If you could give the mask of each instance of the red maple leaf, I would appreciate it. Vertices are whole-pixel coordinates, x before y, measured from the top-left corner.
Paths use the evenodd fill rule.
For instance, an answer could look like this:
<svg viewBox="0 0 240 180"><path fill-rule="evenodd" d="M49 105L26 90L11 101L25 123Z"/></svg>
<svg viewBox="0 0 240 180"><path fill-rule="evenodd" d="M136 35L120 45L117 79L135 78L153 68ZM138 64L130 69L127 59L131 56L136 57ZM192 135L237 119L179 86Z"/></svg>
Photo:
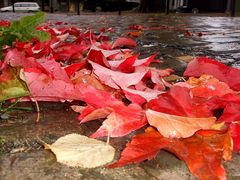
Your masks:
<svg viewBox="0 0 240 180"><path fill-rule="evenodd" d="M127 47L132 48L138 45L136 43L133 39L129 38L121 37L119 38L117 38L112 45L112 49L118 48L121 47Z"/></svg>
<svg viewBox="0 0 240 180"><path fill-rule="evenodd" d="M213 131L203 130L199 131L193 136L188 138L182 139L172 139L164 138L160 133L156 131L152 128L147 128L144 134L137 135L133 137L131 142L127 144L126 148L123 151L120 159L115 163L108 167L117 167L132 163L137 163L154 158L161 149L165 149L175 154L176 156L185 161L190 171L196 176L201 179L226 179L226 175L225 170L221 163L222 160L230 160L231 158L232 147L230 134L225 131Z"/></svg>
<svg viewBox="0 0 240 180"><path fill-rule="evenodd" d="M146 117L145 119L145 114L141 107L135 104L131 104L128 106L119 103L114 106L109 106L112 110L112 112L103 123L102 125L91 137L95 138L100 137L106 136L115 137L121 137L126 135L142 127L147 124Z"/></svg>
<svg viewBox="0 0 240 180"><path fill-rule="evenodd" d="M210 75L201 75L201 77L199 78L190 77L187 83L190 84L191 91L194 97L199 97L208 99L215 96L219 96L220 97L230 93L232 94L237 93L231 89L230 88L226 83L222 82Z"/></svg>
<svg viewBox="0 0 240 180"><path fill-rule="evenodd" d="M234 152L236 152L240 154L240 122L234 122L236 123L232 123L230 126L231 135L233 140L233 148Z"/></svg>
<svg viewBox="0 0 240 180"><path fill-rule="evenodd" d="M170 89L170 90L165 93L159 95L158 98L151 100L148 104L147 102L147 107L152 110L169 114L181 116L192 117L208 117L212 116L212 114L210 110L206 107L201 104L196 103L190 94L190 90L187 88L175 86L171 88Z"/></svg>
<svg viewBox="0 0 240 180"><path fill-rule="evenodd" d="M239 82L240 76L240 69L235 68L227 66L224 64L217 61L216 60L205 57L200 57L195 59L188 64L187 68L184 73L184 76L195 76L199 77L203 74L207 74L212 75L218 79L226 83L234 90L240 91L240 80Z"/></svg>

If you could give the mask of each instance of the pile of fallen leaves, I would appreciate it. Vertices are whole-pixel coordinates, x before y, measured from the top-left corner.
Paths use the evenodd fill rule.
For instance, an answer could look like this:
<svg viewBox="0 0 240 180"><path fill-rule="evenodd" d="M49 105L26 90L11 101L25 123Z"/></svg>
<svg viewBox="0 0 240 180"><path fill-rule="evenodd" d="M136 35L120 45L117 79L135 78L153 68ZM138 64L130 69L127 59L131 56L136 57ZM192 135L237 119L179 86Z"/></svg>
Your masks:
<svg viewBox="0 0 240 180"><path fill-rule="evenodd" d="M240 69L229 67L215 60L204 57L196 58L189 63L182 77L188 77L186 81L175 83L169 82L165 79L174 72L171 68L162 70L148 66L153 62L159 62L154 55L139 60L139 54L134 53L133 48L137 46L136 42L128 35L135 36L140 35L143 30L142 26L136 25L129 25L129 29L136 30L112 41L108 35L113 32L113 28L101 29L98 33L90 30L84 30L57 22L56 24L48 23L37 27L37 30L47 32L51 38L44 41L34 38L30 41L21 41L17 39L11 45L3 48L4 59L0 62L0 83L0 102L21 97L21 101L47 101L62 102L66 101L85 102L85 106L76 105L72 107L79 114L78 119L82 124L93 120L104 119L101 127L90 137L94 138L105 137L121 137L141 128L145 127L145 133L135 135L123 151L119 160L108 167L116 167L152 159L163 149L172 153L185 162L192 173L200 179L226 179L226 174L221 160L231 160L232 152L240 153ZM2 26L9 27L11 23L2 24Z"/></svg>

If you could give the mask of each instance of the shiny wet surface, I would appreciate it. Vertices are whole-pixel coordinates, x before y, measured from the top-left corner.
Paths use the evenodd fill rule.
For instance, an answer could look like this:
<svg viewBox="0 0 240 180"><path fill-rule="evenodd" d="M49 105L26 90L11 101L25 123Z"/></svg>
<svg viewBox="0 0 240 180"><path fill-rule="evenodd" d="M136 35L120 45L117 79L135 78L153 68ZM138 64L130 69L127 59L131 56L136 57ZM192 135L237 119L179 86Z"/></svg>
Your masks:
<svg viewBox="0 0 240 180"><path fill-rule="evenodd" d="M232 17L218 17L196 16L190 16L172 15L168 16L155 14L131 14L119 16L115 15L82 15L78 16L74 15L52 14L48 14L48 22L57 22L59 21L69 23L65 26L76 26L84 30L87 29L92 29L97 31L101 28L113 27L115 29L115 33L109 34L113 39L130 30L127 29L130 24L143 25L145 28L142 35L137 39L138 47L136 50L141 52L142 56L146 56L155 53L159 53L159 57L163 57L166 66L174 67L175 69L179 68L179 64L175 61L177 56L185 55L200 56L204 55L209 56L229 65L240 67L239 57L240 45L240 17L230 18ZM22 14L4 13L0 15L0 19L18 19L20 16L29 14ZM186 35L188 31L192 35Z"/></svg>
<svg viewBox="0 0 240 180"><path fill-rule="evenodd" d="M0 179L121 179L124 177L130 179L195 179L189 172L183 162L171 155L165 152L161 152L154 160L136 165L131 165L126 167L114 169L97 168L91 170L87 170L79 168L69 168L58 163L52 153L43 150L40 139L50 143L54 142L59 137L71 133L78 133L86 135L92 134L99 126L102 122L91 122L80 125L76 119L77 115L69 109L69 104L48 104L40 103L41 114L40 123L35 123L36 113L30 112L18 112L13 114L6 120L0 120ZM115 29L115 33L108 34L112 40L132 30L127 30L130 24L142 25L145 29L140 37L136 38L138 46L135 51L140 52L142 57L150 56L151 54L158 53L157 57L163 60L163 64L153 64L160 68L173 68L180 76L186 66L186 62L179 60L180 56L208 56L216 59L228 65L240 67L240 18L219 17L185 16L145 15L132 14L120 16L114 15L81 15L81 16L57 14L48 14L48 22L55 22L60 21L68 23L66 26L76 26L84 30L91 28L96 34L100 28L106 28L111 27ZM229 179L235 179L240 178L239 170L240 164L240 157L235 155L233 161L225 164ZM124 138L114 138L110 141L112 145L118 149L118 155L128 141L129 137ZM24 14L2 13L0 19L17 19Z"/></svg>

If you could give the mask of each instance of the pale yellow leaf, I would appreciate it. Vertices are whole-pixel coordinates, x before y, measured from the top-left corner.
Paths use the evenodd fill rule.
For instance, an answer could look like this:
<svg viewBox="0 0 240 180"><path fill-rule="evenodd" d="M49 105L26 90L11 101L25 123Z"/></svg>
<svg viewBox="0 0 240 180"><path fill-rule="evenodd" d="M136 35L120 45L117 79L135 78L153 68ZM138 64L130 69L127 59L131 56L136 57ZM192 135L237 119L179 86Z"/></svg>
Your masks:
<svg viewBox="0 0 240 180"><path fill-rule="evenodd" d="M104 165L112 161L114 157L115 151L113 147L109 145L104 142L81 135L75 134L70 134L63 137L59 138L56 142L51 145L46 144L45 147L49 149L56 155L57 161L64 164L68 166L74 167L93 168Z"/></svg>

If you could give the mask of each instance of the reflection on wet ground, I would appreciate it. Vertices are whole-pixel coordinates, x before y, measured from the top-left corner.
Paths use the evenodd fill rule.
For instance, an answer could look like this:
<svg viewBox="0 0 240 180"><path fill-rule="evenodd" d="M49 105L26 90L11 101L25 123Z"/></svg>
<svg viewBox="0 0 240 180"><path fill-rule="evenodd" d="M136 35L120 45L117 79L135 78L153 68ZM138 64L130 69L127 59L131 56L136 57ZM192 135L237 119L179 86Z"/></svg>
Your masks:
<svg viewBox="0 0 240 180"><path fill-rule="evenodd" d="M146 56L157 52L164 60L163 68L168 66L180 71L183 65L176 61L176 57L183 55L199 56L206 55L215 58L222 62L236 67L240 67L239 59L240 45L240 18L220 17L188 16L169 16L153 14L147 15L132 14L120 16L114 15L84 15L78 16L74 15L54 14L48 14L48 21L53 22L60 21L67 22L69 27L73 25L83 29L91 29L98 30L103 27L112 27L115 29L115 33L111 34L112 38L117 37L126 32L129 24L135 24L144 26L147 29L143 33L137 40L139 47L135 50L141 52L142 56ZM15 19L27 14L20 14L7 13L3 14L0 14L0 19Z"/></svg>
<svg viewBox="0 0 240 180"><path fill-rule="evenodd" d="M97 30L102 27L114 27L117 33L113 35L113 38L119 36L126 31L129 24L138 24L143 26L147 29L137 41L139 46L136 50L141 52L143 56L155 53L159 53L159 57L163 57L165 63L165 67L170 66L177 69L182 66L177 62L175 61L177 56L186 55L199 56L206 55L233 66L239 66L240 38L240 28L238 25L240 22L240 18L218 17L204 17L174 16L152 15L133 15L119 16L101 15L100 17L92 16L73 16L63 17L63 20L76 25L82 28L92 28ZM48 17L50 21L56 21L58 16L54 15ZM191 35L186 34L188 31Z"/></svg>
<svg viewBox="0 0 240 180"><path fill-rule="evenodd" d="M199 56L209 56L229 65L240 67L239 57L240 45L240 29L238 25L240 24L240 18L220 17L187 16L173 16L137 14L132 14L120 16L114 15L84 15L78 16L74 15L52 14L48 14L48 20L51 22L61 21L69 23L65 26L76 26L82 29L93 29L97 31L103 27L112 27L115 29L115 33L111 34L112 38L117 37L126 32L129 24L135 24L144 26L146 30L142 34L137 40L138 46L135 50L141 52L143 57L154 53L158 53L159 57L163 58L165 63L161 66L164 68L167 67L171 67L180 72L185 65L178 62L176 62L176 57L184 55ZM17 14L10 13L6 14L0 14L0 19L15 19L27 14Z"/></svg>

